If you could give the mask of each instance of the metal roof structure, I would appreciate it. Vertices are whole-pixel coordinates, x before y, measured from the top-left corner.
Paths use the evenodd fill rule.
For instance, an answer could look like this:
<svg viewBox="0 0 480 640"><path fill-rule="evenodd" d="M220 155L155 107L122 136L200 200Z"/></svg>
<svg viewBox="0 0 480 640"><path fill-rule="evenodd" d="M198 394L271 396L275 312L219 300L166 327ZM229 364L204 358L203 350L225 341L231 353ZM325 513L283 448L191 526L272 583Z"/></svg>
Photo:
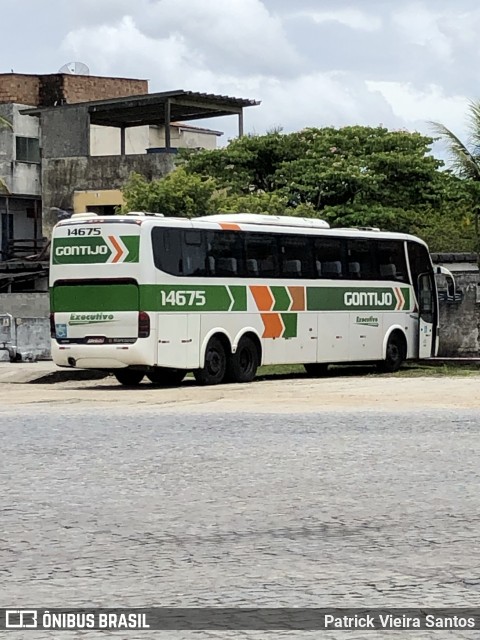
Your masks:
<svg viewBox="0 0 480 640"><path fill-rule="evenodd" d="M196 120L231 115L237 115L239 119L239 135L243 135L243 108L251 106L256 106L261 103L256 100L182 90L169 91L87 102L67 104L44 108L26 109L22 113L34 116L38 116L47 111L83 107L88 111L91 124L124 128L146 125L166 125L166 147L169 147L169 129L172 122Z"/></svg>

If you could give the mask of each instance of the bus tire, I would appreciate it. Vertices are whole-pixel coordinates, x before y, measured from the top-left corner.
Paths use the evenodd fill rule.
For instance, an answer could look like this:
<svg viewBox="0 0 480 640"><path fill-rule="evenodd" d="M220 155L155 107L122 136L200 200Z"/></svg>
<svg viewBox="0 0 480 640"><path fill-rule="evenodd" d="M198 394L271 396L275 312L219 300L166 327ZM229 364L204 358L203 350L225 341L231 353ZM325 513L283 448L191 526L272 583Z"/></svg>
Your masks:
<svg viewBox="0 0 480 640"><path fill-rule="evenodd" d="M385 360L378 363L377 367L380 372L387 373L392 373L398 371L406 357L406 343L405 338L399 331L395 331L389 336L387 344Z"/></svg>
<svg viewBox="0 0 480 640"><path fill-rule="evenodd" d="M226 351L222 341L213 336L208 343L205 355L205 366L194 371L195 378L198 384L203 385L213 385L222 383L225 377L227 365L227 360Z"/></svg>
<svg viewBox="0 0 480 640"><path fill-rule="evenodd" d="M145 375L143 371L125 368L114 371L114 375L119 383L126 386L136 386L140 384L143 379Z"/></svg>
<svg viewBox="0 0 480 640"><path fill-rule="evenodd" d="M255 378L259 363L259 355L257 345L249 336L245 336L240 339L235 353L228 358L226 377L228 381L239 383L251 382Z"/></svg>
<svg viewBox="0 0 480 640"><path fill-rule="evenodd" d="M305 363L304 367L308 375L312 377L321 377L326 375L328 370L328 363Z"/></svg>
<svg viewBox="0 0 480 640"><path fill-rule="evenodd" d="M178 386L184 378L187 370L162 367L159 367L146 373L147 378L149 379L151 383L157 386L167 387Z"/></svg>

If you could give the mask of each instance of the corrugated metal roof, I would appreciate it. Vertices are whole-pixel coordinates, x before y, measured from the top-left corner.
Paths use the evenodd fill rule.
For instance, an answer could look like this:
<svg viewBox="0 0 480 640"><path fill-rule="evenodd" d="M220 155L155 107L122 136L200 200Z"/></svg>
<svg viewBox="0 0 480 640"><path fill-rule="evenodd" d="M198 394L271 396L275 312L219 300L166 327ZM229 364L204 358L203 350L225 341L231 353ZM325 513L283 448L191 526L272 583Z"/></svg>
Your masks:
<svg viewBox="0 0 480 640"><path fill-rule="evenodd" d="M51 110L85 109L89 112L91 123L114 126L138 126L148 124L164 124L168 109L170 109L170 121L202 120L201 119L241 113L242 109L246 107L260 105L259 101L222 95L182 90L170 91L77 103L45 108L27 109L21 112L30 115L37 115L48 114Z"/></svg>

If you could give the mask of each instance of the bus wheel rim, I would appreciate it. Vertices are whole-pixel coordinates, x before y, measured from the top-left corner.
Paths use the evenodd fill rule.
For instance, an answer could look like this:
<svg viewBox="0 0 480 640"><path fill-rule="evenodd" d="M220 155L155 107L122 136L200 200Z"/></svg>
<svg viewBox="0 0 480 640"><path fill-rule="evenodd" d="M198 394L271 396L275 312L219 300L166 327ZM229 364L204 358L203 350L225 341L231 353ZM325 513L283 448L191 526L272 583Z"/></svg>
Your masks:
<svg viewBox="0 0 480 640"><path fill-rule="evenodd" d="M220 355L218 351L214 350L210 350L208 354L207 362L207 366L209 371L212 375L217 375L221 371L222 365L222 360Z"/></svg>
<svg viewBox="0 0 480 640"><path fill-rule="evenodd" d="M249 372L253 364L251 352L247 349L243 348L240 352L239 357L239 363L240 367L243 372Z"/></svg>

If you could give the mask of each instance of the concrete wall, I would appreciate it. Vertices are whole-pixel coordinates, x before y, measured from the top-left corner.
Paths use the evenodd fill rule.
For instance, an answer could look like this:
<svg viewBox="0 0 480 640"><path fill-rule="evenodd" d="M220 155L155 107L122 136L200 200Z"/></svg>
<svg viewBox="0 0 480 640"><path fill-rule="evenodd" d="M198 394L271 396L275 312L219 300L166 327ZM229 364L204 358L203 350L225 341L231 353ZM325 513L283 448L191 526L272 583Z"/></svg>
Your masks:
<svg viewBox="0 0 480 640"><path fill-rule="evenodd" d="M145 154L143 155L85 157L45 159L42 164L43 204L43 234L50 238L52 226L58 222L58 216L55 208L66 210L73 209L74 191L98 191L122 188L133 171L145 176L149 180L166 176L174 167L173 160L170 155L160 154Z"/></svg>
<svg viewBox="0 0 480 640"><path fill-rule="evenodd" d="M480 276L478 272L463 273L455 272L455 278L457 289L462 295L462 301L455 302L440 301L440 348L439 355L446 357L467 357L480 356Z"/></svg>
<svg viewBox="0 0 480 640"><path fill-rule="evenodd" d="M38 293L22 293L0 294L0 343L6 343L9 348L14 350L24 360L51 359L49 315L49 292L44 292ZM10 361L10 356L8 352L0 348L0 361Z"/></svg>
<svg viewBox="0 0 480 640"><path fill-rule="evenodd" d="M34 318L39 317L48 318L49 314L49 292L16 292L18 293L0 294L0 315L5 314L9 314L15 317L30 318Z"/></svg>
<svg viewBox="0 0 480 640"><path fill-rule="evenodd" d="M176 125L171 125L171 147L176 148L199 148L211 150L216 149L217 143L217 134L206 130L184 127ZM151 126L150 133L149 148L165 147L165 126Z"/></svg>
<svg viewBox="0 0 480 640"><path fill-rule="evenodd" d="M89 117L88 110L85 106L79 105L63 109L53 110L49 110L41 115L42 143L42 155L43 159L56 158L62 158L78 156L89 156Z"/></svg>
<svg viewBox="0 0 480 640"><path fill-rule="evenodd" d="M0 314L0 361L6 361L19 359L23 361L31 361L51 359L50 335L49 320L43 317L25 318L14 317Z"/></svg>

